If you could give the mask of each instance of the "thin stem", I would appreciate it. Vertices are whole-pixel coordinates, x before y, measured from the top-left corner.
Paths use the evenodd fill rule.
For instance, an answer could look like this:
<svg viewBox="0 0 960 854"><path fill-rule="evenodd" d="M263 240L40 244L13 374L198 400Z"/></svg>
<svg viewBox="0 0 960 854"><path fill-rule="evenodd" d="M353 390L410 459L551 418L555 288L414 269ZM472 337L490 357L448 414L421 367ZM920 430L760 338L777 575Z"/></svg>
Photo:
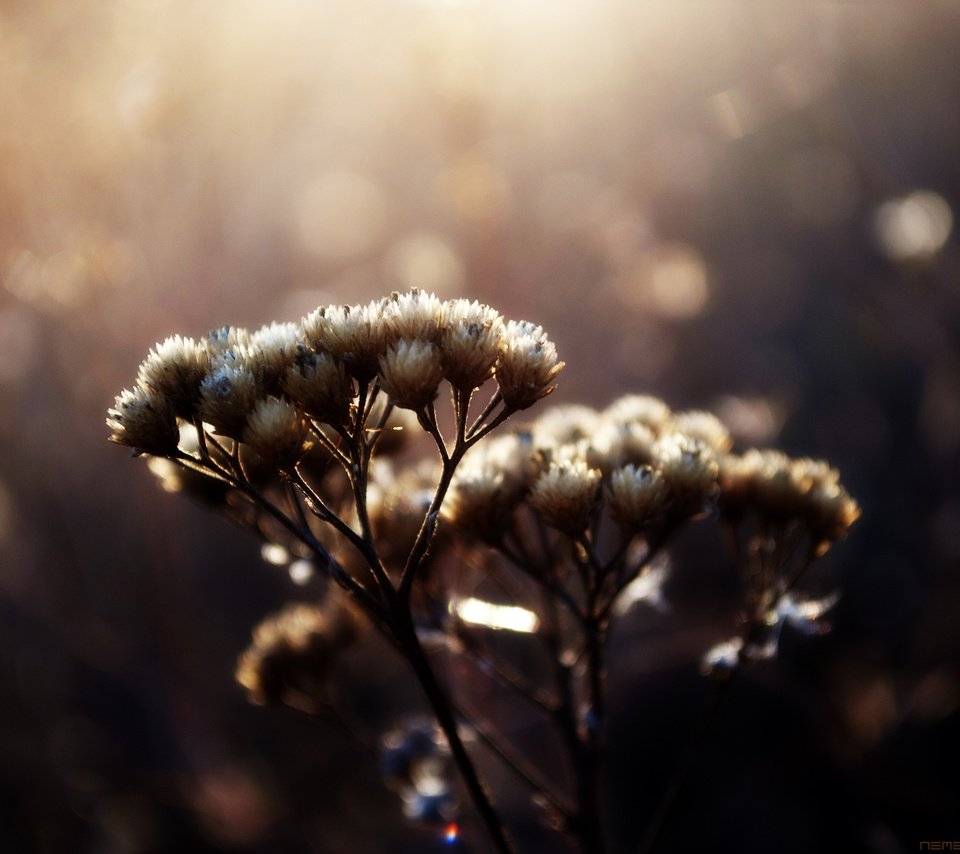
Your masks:
<svg viewBox="0 0 960 854"><path fill-rule="evenodd" d="M462 777L478 813L486 828L497 851L501 854L513 854L514 850L486 789L459 735L453 710L444 690L439 684L420 643L408 611L394 610L393 616L399 645L414 671L436 718L447 739L453 759Z"/></svg>
<svg viewBox="0 0 960 854"><path fill-rule="evenodd" d="M528 683L519 673L495 660L492 656L485 654L473 646L473 638L461 634L459 650L473 661L479 669L499 685L508 689L543 713L552 717L556 712L558 705L557 701L535 686Z"/></svg>
<svg viewBox="0 0 960 854"><path fill-rule="evenodd" d="M294 468L287 473L287 477L303 494L307 500L307 505L316 516L333 527L339 533L362 555L373 573L377 585L389 602L392 597L393 588L377 553L371 542L360 536L327 507L320 497L304 479L298 470Z"/></svg>
<svg viewBox="0 0 960 854"><path fill-rule="evenodd" d="M539 771L523 758L517 755L515 751L473 717L469 715L460 707L455 707L455 712L478 736L512 772L538 795L542 797L554 811L568 821L573 817L574 810L562 800L560 796L552 791L550 787L543 779Z"/></svg>
<svg viewBox="0 0 960 854"><path fill-rule="evenodd" d="M580 607L567 590L550 575L549 568L539 565L534 561L518 539L514 538L519 550L515 551L505 539L501 540L493 545L514 567L559 599L572 614L581 620L583 615Z"/></svg>
<svg viewBox="0 0 960 854"><path fill-rule="evenodd" d="M323 431L318 423L312 419L309 419L310 432L330 455L339 462L342 467L349 472L349 468L350 462L348 458L340 449Z"/></svg>
<svg viewBox="0 0 960 854"><path fill-rule="evenodd" d="M467 430L465 434L466 438L472 438L474 434L492 413L496 407L502 400L502 396L498 388L486 405L483 410Z"/></svg>

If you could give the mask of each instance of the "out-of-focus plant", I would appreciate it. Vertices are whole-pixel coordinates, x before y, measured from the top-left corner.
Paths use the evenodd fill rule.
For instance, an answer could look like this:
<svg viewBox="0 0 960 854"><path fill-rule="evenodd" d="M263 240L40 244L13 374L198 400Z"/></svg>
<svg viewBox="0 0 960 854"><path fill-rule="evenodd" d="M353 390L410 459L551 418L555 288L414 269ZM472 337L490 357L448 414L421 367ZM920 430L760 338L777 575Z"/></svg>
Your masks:
<svg viewBox="0 0 960 854"><path fill-rule="evenodd" d="M767 451L732 454L730 433L709 412L673 412L661 400L630 394L601 412L581 406L556 407L512 433L488 437L495 428L550 394L563 365L546 333L533 323L504 320L493 308L466 300L443 301L417 290L364 305L320 307L297 323L274 323L252 333L227 326L199 341L176 336L156 345L141 365L133 389L121 392L107 418L112 440L151 457L151 467L169 489L193 493L263 540L322 571L330 580L323 602L289 608L260 624L238 667L237 678L256 703L283 703L313 714L336 707L339 654L372 626L409 665L437 720L408 722L382 737L380 766L413 819L438 823L455 836L457 803L450 772L454 766L497 851L515 850L500 807L479 774L470 742L483 743L530 789L550 825L590 853L604 851L600 773L604 752L608 636L624 604L655 593L663 571L654 562L694 519L715 518L728 533L744 581L743 619L735 636L706 653L703 667L723 685L751 662L773 654L783 621L813 623L828 604L798 600L793 589L807 567L845 533L860 511L828 464ZM475 660L480 671L539 713L562 745L571 783L553 781L491 724L466 707L455 686L438 677L435 657L439 651ZM508 629L537 648L544 667L521 667L488 637L494 629ZM400 465L409 437L419 430L428 435L437 449L435 462ZM482 571L489 600L466 594L458 581L467 572ZM452 413L440 418L436 403L442 383L449 385ZM670 789L647 837L651 848L671 801ZM494 391L474 407L476 394L493 380Z"/></svg>

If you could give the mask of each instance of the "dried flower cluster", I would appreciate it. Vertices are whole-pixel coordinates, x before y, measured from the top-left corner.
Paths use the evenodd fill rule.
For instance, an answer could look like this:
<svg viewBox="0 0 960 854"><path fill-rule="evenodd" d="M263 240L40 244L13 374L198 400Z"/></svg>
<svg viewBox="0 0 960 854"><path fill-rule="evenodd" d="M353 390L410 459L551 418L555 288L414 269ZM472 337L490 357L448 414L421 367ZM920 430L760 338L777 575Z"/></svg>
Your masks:
<svg viewBox="0 0 960 854"><path fill-rule="evenodd" d="M631 601L656 598L664 569L653 564L693 519L714 518L730 532L744 589L741 630L706 654L705 668L726 676L773 652L783 622L814 622L830 604L797 600L793 591L805 568L845 534L860 512L829 464L767 451L733 452L730 431L714 416L702 411L675 412L655 397L628 394L601 411L582 406L558 406L507 434L491 437L491 431L551 393L563 365L545 331L530 322L505 320L491 307L414 290L363 305L320 307L296 323L273 323L253 332L225 326L199 341L174 335L152 349L107 416L112 440L149 456L151 468L167 489L195 495L253 534L291 565L291 575L319 572L330 580L322 605L296 605L261 624L238 666L237 678L255 703L284 703L312 713L339 713L334 683L338 656L369 625L408 663L437 719L379 739L384 774L405 800L407 815L425 822L449 822L458 805L447 771L454 766L497 851L513 851L512 841L460 731L471 733L528 786L551 823L591 853L604 850L597 771L602 761L607 642L611 625ZM475 665L477 676L507 686L541 711L565 754L571 782L547 780L437 675L434 656L439 648ZM551 664L539 678L523 678L488 640L494 628L540 639ZM400 466L406 442L419 433L437 450L433 459ZM438 417L437 402L442 383L449 384L450 418ZM476 392L493 380L486 402L474 405Z"/></svg>
<svg viewBox="0 0 960 854"><path fill-rule="evenodd" d="M112 440L150 454L169 455L178 444L177 420L210 424L216 434L250 445L259 455L288 467L296 463L308 444L310 423L346 428L368 386L375 382L393 405L417 411L432 404L444 379L460 394L469 394L495 376L504 406L511 411L527 408L553 390L555 378L564 365L541 328L526 322L506 321L490 307L463 299L443 302L431 294L416 290L363 305L321 307L295 323L272 323L254 332L227 326L198 341L176 335L157 345L140 366L135 386L119 395L108 419Z"/></svg>

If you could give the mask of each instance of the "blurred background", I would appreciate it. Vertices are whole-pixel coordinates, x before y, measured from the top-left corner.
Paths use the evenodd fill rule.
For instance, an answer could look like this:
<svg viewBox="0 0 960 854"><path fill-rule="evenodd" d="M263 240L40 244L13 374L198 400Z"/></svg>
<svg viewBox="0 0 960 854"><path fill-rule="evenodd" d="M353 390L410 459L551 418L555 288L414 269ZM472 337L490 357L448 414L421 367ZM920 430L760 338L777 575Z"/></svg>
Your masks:
<svg viewBox="0 0 960 854"><path fill-rule="evenodd" d="M215 326L296 319L319 303L363 301L411 286L478 299L546 327L568 365L553 401L603 405L624 392L655 392L676 407L709 407L729 421L741 441L830 459L865 510L861 522L809 578L811 592L843 591L828 636L784 635L781 656L739 681L664 833L664 851L914 851L922 840L960 840L960 618L960 264L955 217L960 207L960 6L954 3L681 3L628 0L202 0L1 0L0 18L0 850L12 852L360 852L441 850L438 830L409 826L375 766L333 727L286 710L248 707L231 674L255 622L288 600L311 596L224 522L157 488L145 466L106 442L105 412L153 343L175 332L199 337ZM678 556L670 614L633 613L615 645L609 806L615 851L633 851L706 696L696 668L700 652L730 632L729 568L706 533ZM359 660L355 699L384 728L417 698L382 653ZM521 840L542 839L523 804L507 810ZM466 819L461 851L485 851L482 831Z"/></svg>

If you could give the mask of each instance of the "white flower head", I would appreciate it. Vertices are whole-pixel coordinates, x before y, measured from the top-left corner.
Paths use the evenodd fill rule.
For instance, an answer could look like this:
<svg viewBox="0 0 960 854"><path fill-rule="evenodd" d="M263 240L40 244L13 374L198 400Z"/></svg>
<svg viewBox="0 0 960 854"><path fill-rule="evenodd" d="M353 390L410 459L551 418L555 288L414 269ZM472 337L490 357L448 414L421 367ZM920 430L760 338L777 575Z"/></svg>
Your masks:
<svg viewBox="0 0 960 854"><path fill-rule="evenodd" d="M420 340L400 340L380 358L380 385L398 407L417 410L434 400L443 377L443 369L439 351L435 344Z"/></svg>
<svg viewBox="0 0 960 854"><path fill-rule="evenodd" d="M281 466L290 466L299 461L306 449L307 428L302 414L291 402L283 398L268 397L258 401L247 419L247 424L243 434L243 440L260 456Z"/></svg>
<svg viewBox="0 0 960 854"><path fill-rule="evenodd" d="M141 386L167 398L176 415L190 421L200 394L200 384L206 372L209 358L206 347L197 343L194 339L174 335L157 344L139 366L137 382Z"/></svg>
<svg viewBox="0 0 960 854"><path fill-rule="evenodd" d="M582 533L586 528L598 504L599 491L602 475L599 470L590 468L584 460L568 457L551 463L545 472L534 482L530 495L530 503L540 512L547 524L572 536Z"/></svg>
<svg viewBox="0 0 960 854"><path fill-rule="evenodd" d="M492 376L500 352L503 336L503 320L499 313L490 307L474 301L458 299L443 304L439 341L445 376L454 388L470 391L480 386Z"/></svg>
<svg viewBox="0 0 960 854"><path fill-rule="evenodd" d="M630 464L612 472L609 487L609 503L613 515L625 528L639 530L663 516L669 496L669 489L666 481L658 471L649 466L637 466Z"/></svg>
<svg viewBox="0 0 960 854"><path fill-rule="evenodd" d="M106 422L111 431L110 440L131 447L135 450L157 455L166 455L175 452L179 441L179 431L173 409L167 398L148 388L139 385L132 390L124 390L116 397L114 407L108 410Z"/></svg>
<svg viewBox="0 0 960 854"><path fill-rule="evenodd" d="M548 338L541 327L525 321L508 321L504 327L502 348L495 372L501 395L508 409L519 410L527 408L556 389L553 382L565 365L558 358L555 346Z"/></svg>

